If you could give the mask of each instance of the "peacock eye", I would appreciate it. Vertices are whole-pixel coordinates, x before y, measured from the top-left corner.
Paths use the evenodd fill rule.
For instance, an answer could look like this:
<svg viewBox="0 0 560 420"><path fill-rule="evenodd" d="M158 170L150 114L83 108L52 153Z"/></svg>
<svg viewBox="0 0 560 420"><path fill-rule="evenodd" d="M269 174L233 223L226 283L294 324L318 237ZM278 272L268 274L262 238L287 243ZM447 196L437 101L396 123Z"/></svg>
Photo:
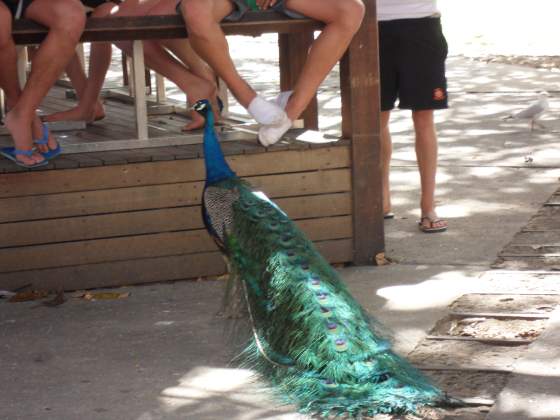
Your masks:
<svg viewBox="0 0 560 420"><path fill-rule="evenodd" d="M342 339L343 338L339 338L335 340L335 349L340 352L342 351L346 351L348 347L347 344L346 340Z"/></svg>
<svg viewBox="0 0 560 420"><path fill-rule="evenodd" d="M321 313L322 316L326 318L330 317L332 315L332 311L328 308L324 307L320 307Z"/></svg>

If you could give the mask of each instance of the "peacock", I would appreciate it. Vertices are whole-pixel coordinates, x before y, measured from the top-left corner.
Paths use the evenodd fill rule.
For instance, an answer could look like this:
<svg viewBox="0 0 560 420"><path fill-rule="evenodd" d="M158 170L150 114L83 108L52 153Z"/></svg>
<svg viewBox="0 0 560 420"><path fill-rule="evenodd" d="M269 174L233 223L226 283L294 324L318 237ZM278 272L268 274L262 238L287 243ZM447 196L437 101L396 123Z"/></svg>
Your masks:
<svg viewBox="0 0 560 420"><path fill-rule="evenodd" d="M248 314L253 336L250 343L243 352L243 360L264 377L282 402L295 405L300 412L323 417L337 415L357 418L383 413L414 413L422 406L448 405L454 401L404 359L393 352L389 343L349 292L338 274L283 211L263 194L252 189L248 183L236 176L225 160L214 127L213 114L208 100L200 100L194 107L206 120L204 131L204 152L206 179L202 201L202 214L206 228L228 260L230 282L237 283Z"/></svg>

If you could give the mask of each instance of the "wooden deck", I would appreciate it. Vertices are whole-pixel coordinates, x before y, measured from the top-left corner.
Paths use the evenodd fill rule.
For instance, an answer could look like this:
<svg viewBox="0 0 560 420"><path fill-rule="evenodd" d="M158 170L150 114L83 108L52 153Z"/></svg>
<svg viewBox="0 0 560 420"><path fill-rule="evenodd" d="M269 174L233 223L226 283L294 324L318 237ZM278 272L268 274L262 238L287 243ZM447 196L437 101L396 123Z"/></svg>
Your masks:
<svg viewBox="0 0 560 420"><path fill-rule="evenodd" d="M21 169L5 159L0 162L0 288L13 289L29 284L42 289L77 289L172 280L222 274L226 271L222 258L203 227L200 211L200 202L204 176L201 144L184 145L130 150L64 154L43 168L30 171ZM297 141L284 142L268 149L262 147L248 134L248 139L223 143L224 152L235 171L277 202L316 243L320 250L331 262L341 263L353 261L351 154L348 140L316 145ZM107 118L82 130L57 134L64 143L112 141L134 137L134 108L115 101L106 101ZM163 138L178 134L186 120L178 115L150 117L150 135ZM67 107L63 89L53 89L42 110L49 112ZM8 141L5 135L0 141Z"/></svg>

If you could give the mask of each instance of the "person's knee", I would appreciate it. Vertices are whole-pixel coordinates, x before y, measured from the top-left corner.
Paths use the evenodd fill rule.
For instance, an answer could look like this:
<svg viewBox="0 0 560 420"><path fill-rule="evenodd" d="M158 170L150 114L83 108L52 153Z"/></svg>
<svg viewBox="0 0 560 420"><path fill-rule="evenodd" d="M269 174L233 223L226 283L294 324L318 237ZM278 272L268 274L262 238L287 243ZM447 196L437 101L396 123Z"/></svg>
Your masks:
<svg viewBox="0 0 560 420"><path fill-rule="evenodd" d="M184 19L189 32L194 36L203 36L208 33L209 27L213 23L212 8L212 2L205 0L182 0L180 7Z"/></svg>
<svg viewBox="0 0 560 420"><path fill-rule="evenodd" d="M365 6L361 0L345 0L340 3L341 10L338 16L339 22L345 26L349 31L356 32L359 28L363 19L365 12Z"/></svg>
<svg viewBox="0 0 560 420"><path fill-rule="evenodd" d="M4 4L0 3L0 50L9 46L13 43L12 38L12 17L10 12Z"/></svg>
<svg viewBox="0 0 560 420"><path fill-rule="evenodd" d="M110 15L115 12L119 8L116 4L111 2L107 2L99 6L94 9L90 16L93 17L105 17Z"/></svg>
<svg viewBox="0 0 560 420"><path fill-rule="evenodd" d="M77 0L61 0L53 2L50 10L51 16L50 22L53 22L48 28L64 31L72 42L78 42L85 26L86 18L83 6Z"/></svg>

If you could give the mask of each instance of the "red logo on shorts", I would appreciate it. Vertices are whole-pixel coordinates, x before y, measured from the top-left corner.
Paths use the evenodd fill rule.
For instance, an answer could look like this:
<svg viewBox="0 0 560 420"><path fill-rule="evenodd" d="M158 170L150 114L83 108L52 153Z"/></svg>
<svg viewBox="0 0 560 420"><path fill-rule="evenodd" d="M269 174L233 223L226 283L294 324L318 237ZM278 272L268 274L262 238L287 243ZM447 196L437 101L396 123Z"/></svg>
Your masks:
<svg viewBox="0 0 560 420"><path fill-rule="evenodd" d="M445 99L445 94L443 89L441 88L435 88L433 92L433 99L437 101L441 101Z"/></svg>

